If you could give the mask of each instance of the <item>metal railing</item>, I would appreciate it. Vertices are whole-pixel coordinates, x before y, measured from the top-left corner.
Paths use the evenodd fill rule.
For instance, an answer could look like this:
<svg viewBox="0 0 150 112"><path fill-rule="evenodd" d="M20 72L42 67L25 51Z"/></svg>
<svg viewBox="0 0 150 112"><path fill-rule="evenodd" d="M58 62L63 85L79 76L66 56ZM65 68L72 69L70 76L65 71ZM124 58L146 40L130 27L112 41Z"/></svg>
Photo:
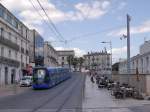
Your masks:
<svg viewBox="0 0 150 112"><path fill-rule="evenodd" d="M0 63L6 64L10 66L12 66L19 67L20 63L19 61L11 59L4 57L0 56Z"/></svg>
<svg viewBox="0 0 150 112"><path fill-rule="evenodd" d="M8 39L7 39L2 36L0 36L0 43L9 47L17 51L19 51L19 45L18 45L15 43L14 43Z"/></svg>

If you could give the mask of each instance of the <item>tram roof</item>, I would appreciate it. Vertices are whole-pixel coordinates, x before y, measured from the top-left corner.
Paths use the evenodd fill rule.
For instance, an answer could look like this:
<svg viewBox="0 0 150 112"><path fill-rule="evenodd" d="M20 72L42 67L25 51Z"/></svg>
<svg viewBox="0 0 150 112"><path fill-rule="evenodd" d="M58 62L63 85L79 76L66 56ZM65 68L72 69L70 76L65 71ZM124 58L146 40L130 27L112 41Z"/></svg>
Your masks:
<svg viewBox="0 0 150 112"><path fill-rule="evenodd" d="M36 69L40 68L38 69L45 68L50 72L52 73L56 72L54 73L59 72L61 72L69 69L70 68L58 67L42 67L38 66L40 67L33 67Z"/></svg>

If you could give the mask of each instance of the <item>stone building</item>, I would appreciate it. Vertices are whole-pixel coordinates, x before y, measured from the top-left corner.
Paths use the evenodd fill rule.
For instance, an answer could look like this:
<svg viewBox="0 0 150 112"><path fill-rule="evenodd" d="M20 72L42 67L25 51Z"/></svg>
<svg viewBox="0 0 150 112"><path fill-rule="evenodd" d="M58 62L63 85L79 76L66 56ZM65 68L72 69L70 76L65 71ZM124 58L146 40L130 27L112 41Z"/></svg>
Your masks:
<svg viewBox="0 0 150 112"><path fill-rule="evenodd" d="M67 58L70 56L75 57L75 53L74 50L59 50L57 51L58 55L58 60L59 66L65 67L69 67L69 64Z"/></svg>
<svg viewBox="0 0 150 112"><path fill-rule="evenodd" d="M142 74L150 74L150 41L146 41L145 43L140 46L140 53L135 56L131 57L130 61L131 71L130 69L131 74L132 74L136 72L136 68L138 68L139 73ZM127 72L127 61L125 60L123 61L121 61L119 65L119 73L122 74L126 74Z"/></svg>
<svg viewBox="0 0 150 112"><path fill-rule="evenodd" d="M46 41L44 44L44 65L46 66L53 67L57 67L58 65L58 54L56 50L51 46L49 42Z"/></svg>
<svg viewBox="0 0 150 112"><path fill-rule="evenodd" d="M107 53L107 51L104 51L100 52L93 52L89 53L88 51L88 54L84 55L84 61L85 59L84 64L85 69L94 70L98 72L100 74L105 75L109 77L110 77L111 71L111 54Z"/></svg>
<svg viewBox="0 0 150 112"><path fill-rule="evenodd" d="M137 87L138 84L136 83L140 83L140 88L141 92L145 93L150 95L150 85L149 87L150 83L150 41L145 41L145 43L140 46L140 53L135 56L131 57L130 62L131 69L130 70L130 75L127 75L127 61L125 60L120 62L119 65L119 74L120 74L119 78L120 82L126 82L130 81L129 83L134 86ZM137 69L136 71L137 68L138 70L139 75L137 76ZM138 81L137 78L137 77L138 77Z"/></svg>
<svg viewBox="0 0 150 112"><path fill-rule="evenodd" d="M13 84L15 80L19 80L23 74L26 67L29 63L29 29L20 21L11 13L1 4L0 5L0 85L2 85Z"/></svg>

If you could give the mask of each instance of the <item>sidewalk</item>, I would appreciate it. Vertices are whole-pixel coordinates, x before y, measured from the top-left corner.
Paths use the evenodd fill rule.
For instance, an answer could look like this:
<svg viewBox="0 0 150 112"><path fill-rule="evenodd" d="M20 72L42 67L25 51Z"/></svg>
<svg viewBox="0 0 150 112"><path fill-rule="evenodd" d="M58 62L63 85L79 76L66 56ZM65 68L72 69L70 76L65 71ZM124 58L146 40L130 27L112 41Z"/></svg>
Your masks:
<svg viewBox="0 0 150 112"><path fill-rule="evenodd" d="M18 85L15 86L14 84L12 85L0 86L0 98L8 96L13 95L19 94L25 92L25 91L30 89L30 87L21 87Z"/></svg>
<svg viewBox="0 0 150 112"><path fill-rule="evenodd" d="M95 83L94 84L90 81L90 77L88 76L86 76L85 87L83 103L83 112L134 112L130 110L130 108L137 107L145 105L149 105L150 103L150 101L144 100L127 99L121 100L123 99L116 99L112 96L110 95L110 91L106 90L108 89L102 89L104 88L99 89Z"/></svg>

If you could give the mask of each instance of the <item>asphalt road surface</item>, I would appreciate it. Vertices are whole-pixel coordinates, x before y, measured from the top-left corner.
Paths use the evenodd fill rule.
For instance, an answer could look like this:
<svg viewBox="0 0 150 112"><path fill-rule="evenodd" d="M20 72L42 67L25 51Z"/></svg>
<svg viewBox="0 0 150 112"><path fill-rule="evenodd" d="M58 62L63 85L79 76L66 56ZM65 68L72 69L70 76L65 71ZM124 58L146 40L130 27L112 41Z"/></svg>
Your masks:
<svg viewBox="0 0 150 112"><path fill-rule="evenodd" d="M83 93L85 76L79 73L73 73L71 78L68 80L50 89L46 90L32 90L32 88L28 90L23 93L17 95L5 97L6 98L0 98L0 112L82 112L82 97Z"/></svg>

